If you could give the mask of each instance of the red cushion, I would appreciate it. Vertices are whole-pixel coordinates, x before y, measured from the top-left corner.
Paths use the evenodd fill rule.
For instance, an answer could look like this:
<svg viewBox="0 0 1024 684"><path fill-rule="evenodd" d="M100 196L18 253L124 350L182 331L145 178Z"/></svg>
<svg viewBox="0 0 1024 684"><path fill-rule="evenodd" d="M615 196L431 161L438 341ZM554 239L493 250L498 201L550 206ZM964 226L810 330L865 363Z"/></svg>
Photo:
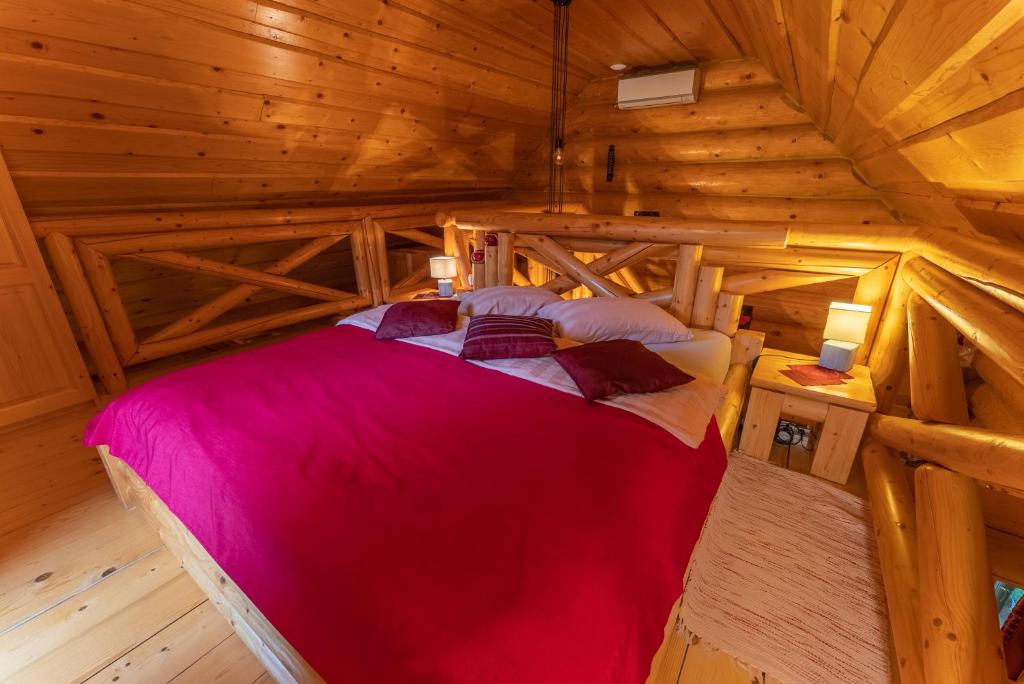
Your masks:
<svg viewBox="0 0 1024 684"><path fill-rule="evenodd" d="M460 357L466 359L481 360L511 358L529 358L546 356L555 350L556 346L553 338L553 323L549 320L527 316L497 315L478 315L471 318Z"/></svg>
<svg viewBox="0 0 1024 684"><path fill-rule="evenodd" d="M590 343L557 351L552 355L573 380L585 398L592 401L616 394L646 393L660 391L691 382L694 378L666 361L636 340L614 340Z"/></svg>
<svg viewBox="0 0 1024 684"><path fill-rule="evenodd" d="M435 300L400 302L393 305L386 311L376 332L375 338L381 340L444 334L454 331L457 323L459 302L455 300L440 300Z"/></svg>

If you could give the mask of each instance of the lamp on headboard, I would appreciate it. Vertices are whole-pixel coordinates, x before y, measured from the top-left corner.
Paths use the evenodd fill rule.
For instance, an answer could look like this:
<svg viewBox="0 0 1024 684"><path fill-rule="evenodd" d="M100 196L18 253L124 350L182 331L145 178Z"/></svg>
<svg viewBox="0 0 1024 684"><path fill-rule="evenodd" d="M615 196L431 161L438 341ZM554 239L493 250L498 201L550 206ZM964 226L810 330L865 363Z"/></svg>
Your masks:
<svg viewBox="0 0 1024 684"><path fill-rule="evenodd" d="M871 306L840 302L831 302L828 317L823 335L824 339L819 362L819 366L840 371L848 371L853 365L858 347L865 341L871 313Z"/></svg>
<svg viewBox="0 0 1024 684"><path fill-rule="evenodd" d="M456 257L448 256L437 256L430 258L430 274L432 278L438 279L438 292L440 297L446 298L454 296L453 278L457 277L457 262Z"/></svg>

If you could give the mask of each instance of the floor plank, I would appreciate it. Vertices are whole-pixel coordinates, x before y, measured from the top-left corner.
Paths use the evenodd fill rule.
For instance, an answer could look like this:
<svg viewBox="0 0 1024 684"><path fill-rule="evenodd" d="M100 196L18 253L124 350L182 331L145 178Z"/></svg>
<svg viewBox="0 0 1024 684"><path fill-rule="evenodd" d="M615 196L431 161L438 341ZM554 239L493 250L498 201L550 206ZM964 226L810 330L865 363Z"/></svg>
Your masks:
<svg viewBox="0 0 1024 684"><path fill-rule="evenodd" d="M91 681L165 683L191 672L183 681L254 682L265 674L257 659L234 638L232 630L162 544L139 513L126 511L116 498L94 449L81 447L81 434L95 410L88 408L0 434L0 682L7 684Z"/></svg>
<svg viewBox="0 0 1024 684"><path fill-rule="evenodd" d="M167 550L162 549L109 576L107 580L56 606L25 624L0 636L0 651L6 654L0 665L0 680L7 676L12 682L70 682L85 679L104 667L112 660L129 651L165 625L179 618L206 599Z"/></svg>
<svg viewBox="0 0 1024 684"><path fill-rule="evenodd" d="M167 626L128 653L115 660L88 680L89 684L111 683L128 684L168 681L182 673L233 634L231 628L208 599Z"/></svg>
<svg viewBox="0 0 1024 684"><path fill-rule="evenodd" d="M215 682L248 683L254 682L264 674L263 668L253 659L252 655L238 636L233 633L198 660L182 673L172 680L173 684L211 684Z"/></svg>
<svg viewBox="0 0 1024 684"><path fill-rule="evenodd" d="M113 489L109 490L47 518L33 526L19 529L0 538L3 571L0 575L0 633L46 609L93 586L120 569L158 549L162 544L157 534L147 526L139 513L126 511L115 496Z"/></svg>

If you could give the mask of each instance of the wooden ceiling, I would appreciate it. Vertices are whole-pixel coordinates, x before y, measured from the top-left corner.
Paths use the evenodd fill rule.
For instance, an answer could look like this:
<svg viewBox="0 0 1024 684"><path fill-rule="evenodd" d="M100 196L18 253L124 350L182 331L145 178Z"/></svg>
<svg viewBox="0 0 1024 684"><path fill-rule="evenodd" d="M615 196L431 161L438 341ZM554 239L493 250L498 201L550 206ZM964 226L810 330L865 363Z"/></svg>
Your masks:
<svg viewBox="0 0 1024 684"><path fill-rule="evenodd" d="M30 213L227 202L336 200L384 194L504 191L544 141L549 100L551 9L547 0L0 0L0 142ZM752 56L768 67L814 122L902 217L1007 238L1024 236L1024 23L1023 0L577 0L572 5L570 88L574 96L618 63L634 66L693 60L716 61Z"/></svg>
<svg viewBox="0 0 1024 684"><path fill-rule="evenodd" d="M790 94L804 106L813 120L905 220L943 225L1006 239L1024 238L1024 1L1014 0L720 0L735 10L731 26L742 39L744 50L772 68Z"/></svg>

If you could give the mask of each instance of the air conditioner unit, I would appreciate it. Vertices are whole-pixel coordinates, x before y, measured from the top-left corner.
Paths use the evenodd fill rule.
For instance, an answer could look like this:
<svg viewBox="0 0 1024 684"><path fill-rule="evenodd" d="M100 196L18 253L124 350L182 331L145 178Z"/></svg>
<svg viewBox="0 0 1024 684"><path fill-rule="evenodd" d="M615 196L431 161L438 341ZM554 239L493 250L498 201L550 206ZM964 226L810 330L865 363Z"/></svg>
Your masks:
<svg viewBox="0 0 1024 684"><path fill-rule="evenodd" d="M618 81L618 96L617 107L622 110L628 110L669 105L688 104L696 102L699 95L700 81L698 69L693 66L670 71L645 75L625 76Z"/></svg>

